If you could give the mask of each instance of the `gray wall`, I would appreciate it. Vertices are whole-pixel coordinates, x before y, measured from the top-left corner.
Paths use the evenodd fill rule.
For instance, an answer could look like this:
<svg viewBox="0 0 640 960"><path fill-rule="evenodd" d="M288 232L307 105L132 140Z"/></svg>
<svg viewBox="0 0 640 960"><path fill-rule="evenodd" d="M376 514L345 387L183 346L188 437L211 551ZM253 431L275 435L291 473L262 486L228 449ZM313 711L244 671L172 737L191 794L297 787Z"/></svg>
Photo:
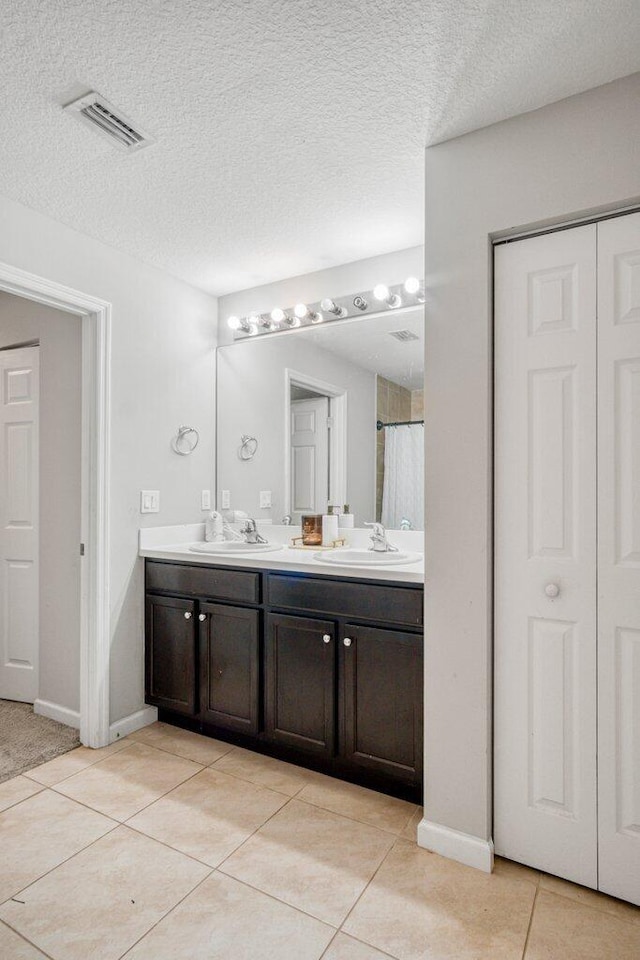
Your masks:
<svg viewBox="0 0 640 960"><path fill-rule="evenodd" d="M40 673L38 698L55 703L74 711L79 711L80 567L81 433L81 318L0 292L0 348L36 340L40 343L40 637L39 645Z"/></svg>
<svg viewBox="0 0 640 960"><path fill-rule="evenodd" d="M285 368L291 369L347 390L347 500L358 524L375 519L375 453L376 435L375 374L341 358L337 354L320 348L301 333L270 338L241 341L218 350L217 372L218 384L217 504L221 505L220 490L231 490L231 508L244 510L257 519L271 519L279 523L284 513L285 391ZM260 443L254 460L243 462L237 457L242 434L256 437ZM259 509L259 490L272 490L272 510Z"/></svg>
<svg viewBox="0 0 640 960"><path fill-rule="evenodd" d="M144 707L143 674L143 564L138 555L138 527L198 522L205 516L200 508L200 489L213 489L215 437L215 361L217 302L213 297L135 259L13 201L0 197L0 261L107 301L112 305L111 322L110 604L111 624L110 718L112 723ZM192 457L179 457L169 445L180 424L192 424L200 430L200 442ZM160 513L141 516L139 512L140 489L160 489Z"/></svg>
<svg viewBox="0 0 640 960"><path fill-rule="evenodd" d="M427 499L425 721L426 819L483 839L491 836L491 659L491 495L491 236L535 225L566 221L583 214L613 210L640 203L640 74L635 75L426 150L426 275L427 279L425 405L430 414L426 421L426 495Z"/></svg>

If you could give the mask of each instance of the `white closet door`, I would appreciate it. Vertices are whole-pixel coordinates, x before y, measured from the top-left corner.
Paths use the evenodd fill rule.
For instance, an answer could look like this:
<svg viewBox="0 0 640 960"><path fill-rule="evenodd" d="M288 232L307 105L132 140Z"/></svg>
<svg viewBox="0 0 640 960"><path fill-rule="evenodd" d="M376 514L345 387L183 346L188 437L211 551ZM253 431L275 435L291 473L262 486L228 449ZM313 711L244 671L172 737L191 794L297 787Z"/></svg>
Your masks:
<svg viewBox="0 0 640 960"><path fill-rule="evenodd" d="M599 806L599 886L602 891L640 904L640 213L598 224L598 501L598 655L599 743L598 766Z"/></svg>
<svg viewBox="0 0 640 960"><path fill-rule="evenodd" d="M496 247L495 256L495 784L494 838L497 853L589 886L597 885L596 741L596 226L590 225Z"/></svg>
<svg viewBox="0 0 640 960"><path fill-rule="evenodd" d="M39 347L0 351L0 694L0 698L33 703L38 696L39 626L39 537L38 526L39 468L38 440L39 422Z"/></svg>

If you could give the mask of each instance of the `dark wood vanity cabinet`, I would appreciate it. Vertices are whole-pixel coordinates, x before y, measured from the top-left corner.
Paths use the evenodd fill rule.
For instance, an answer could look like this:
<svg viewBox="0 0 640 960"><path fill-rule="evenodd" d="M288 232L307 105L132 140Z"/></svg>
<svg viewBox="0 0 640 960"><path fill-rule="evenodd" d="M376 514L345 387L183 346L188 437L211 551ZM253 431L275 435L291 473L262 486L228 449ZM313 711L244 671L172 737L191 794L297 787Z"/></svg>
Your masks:
<svg viewBox="0 0 640 960"><path fill-rule="evenodd" d="M335 624L327 621L288 615L271 613L266 615L265 630L265 735L269 740L328 757L332 756L335 750Z"/></svg>
<svg viewBox="0 0 640 960"><path fill-rule="evenodd" d="M340 698L342 706L342 754L346 761L393 778L419 782L422 776L423 672L422 636L354 624L346 624L341 650L342 657Z"/></svg>
<svg viewBox="0 0 640 960"><path fill-rule="evenodd" d="M146 701L164 709L193 717L197 708L196 671L196 649L194 627L194 617L196 606L193 601L171 597L164 597L147 594L146 607L145 679Z"/></svg>
<svg viewBox="0 0 640 960"><path fill-rule="evenodd" d="M422 586L416 585L217 567L146 560L146 700L160 708L160 718L263 752L420 802L422 781L423 667Z"/></svg>
<svg viewBox="0 0 640 960"><path fill-rule="evenodd" d="M257 610L240 608L222 604L200 603L198 616L200 716L202 720L225 729L254 734L258 733L259 723L259 614Z"/></svg>

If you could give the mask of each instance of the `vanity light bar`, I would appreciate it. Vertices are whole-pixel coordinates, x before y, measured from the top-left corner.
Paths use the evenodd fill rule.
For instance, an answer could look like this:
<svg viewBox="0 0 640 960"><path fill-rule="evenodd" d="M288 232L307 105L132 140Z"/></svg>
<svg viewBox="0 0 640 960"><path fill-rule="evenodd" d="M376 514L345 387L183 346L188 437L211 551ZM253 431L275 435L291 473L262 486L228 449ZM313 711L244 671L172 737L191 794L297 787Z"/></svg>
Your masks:
<svg viewBox="0 0 640 960"><path fill-rule="evenodd" d="M319 303L309 304L300 302L291 308L284 309L276 305L270 312L243 317L231 316L227 319L227 325L234 334L234 339L280 332L284 330L363 315L368 311L377 313L386 309L391 311L401 306L410 306L425 303L425 285L424 280L411 276L404 283L391 286L377 284L371 292L367 291L335 299L323 298Z"/></svg>

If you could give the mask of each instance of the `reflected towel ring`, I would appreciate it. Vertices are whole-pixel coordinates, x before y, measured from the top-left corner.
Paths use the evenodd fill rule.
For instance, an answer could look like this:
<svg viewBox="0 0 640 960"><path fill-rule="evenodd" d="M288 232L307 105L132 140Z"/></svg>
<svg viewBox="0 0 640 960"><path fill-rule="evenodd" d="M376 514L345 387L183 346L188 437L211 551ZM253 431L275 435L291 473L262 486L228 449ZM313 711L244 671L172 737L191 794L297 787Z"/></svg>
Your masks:
<svg viewBox="0 0 640 960"><path fill-rule="evenodd" d="M238 452L241 460L246 461L252 460L256 453L258 448L258 440L254 437L246 435L241 435L241 445Z"/></svg>
<svg viewBox="0 0 640 960"><path fill-rule="evenodd" d="M190 455L196 448L200 439L198 431L192 427L183 425L178 428L178 432L171 442L172 449L179 455L184 456ZM189 435L193 436L189 439Z"/></svg>

